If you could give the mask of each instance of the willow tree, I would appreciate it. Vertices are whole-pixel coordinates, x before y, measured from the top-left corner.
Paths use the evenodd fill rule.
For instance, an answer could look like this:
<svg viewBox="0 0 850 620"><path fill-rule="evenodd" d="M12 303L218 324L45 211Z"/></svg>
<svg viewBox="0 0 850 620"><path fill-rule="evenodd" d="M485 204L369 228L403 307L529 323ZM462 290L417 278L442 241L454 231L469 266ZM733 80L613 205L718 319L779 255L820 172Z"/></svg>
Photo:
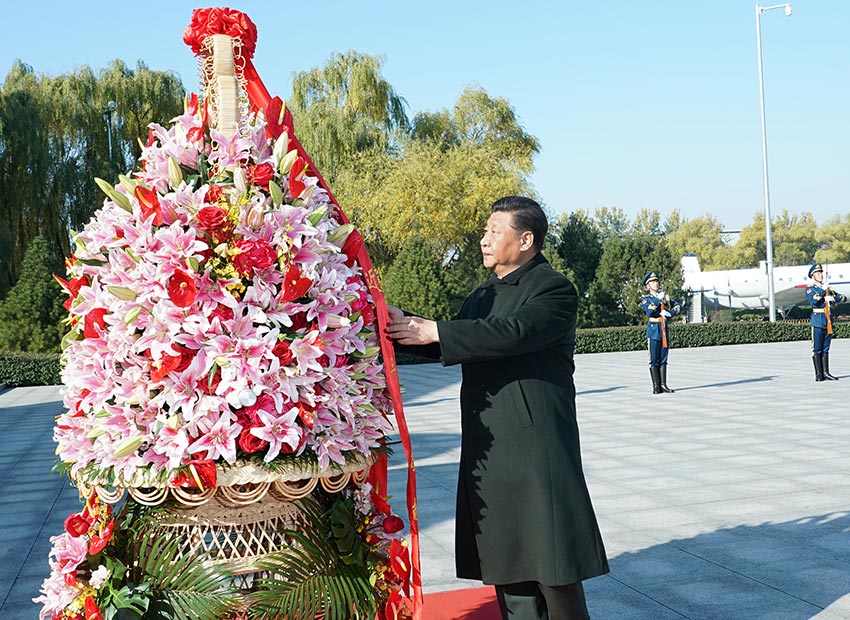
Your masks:
<svg viewBox="0 0 850 620"><path fill-rule="evenodd" d="M392 148L399 134L406 132L409 124L405 111L405 102L381 75L382 58L353 51L333 54L325 66L294 74L292 92L287 103L293 115L297 135L324 177L335 190L334 182L340 170L347 168L358 154L366 151L383 153Z"/></svg>
<svg viewBox="0 0 850 620"><path fill-rule="evenodd" d="M139 61L133 71L118 60L97 74L89 67L56 77L35 74L30 67L16 60L0 89L0 295L4 295L17 279L25 251L30 241L39 233L58 251L66 255L70 252L68 232L80 228L100 205L103 198L94 181L95 177L114 178L117 172L129 170L139 153L138 138L145 139L149 122L165 122L181 111L184 92L180 79L173 73L152 71ZM110 101L117 102L112 118L112 153L114 165L110 165L107 128L102 107Z"/></svg>

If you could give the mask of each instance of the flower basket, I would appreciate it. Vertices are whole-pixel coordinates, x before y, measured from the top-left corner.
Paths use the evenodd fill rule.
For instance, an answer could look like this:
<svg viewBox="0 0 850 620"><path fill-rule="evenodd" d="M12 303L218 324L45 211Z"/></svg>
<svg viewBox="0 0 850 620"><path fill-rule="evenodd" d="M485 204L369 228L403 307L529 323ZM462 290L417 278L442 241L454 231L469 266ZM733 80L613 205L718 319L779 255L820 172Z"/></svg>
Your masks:
<svg viewBox="0 0 850 620"><path fill-rule="evenodd" d="M205 98L191 97L169 128L153 124L137 172L120 175L118 184L96 180L106 196L103 206L76 237L66 282L69 332L63 343L64 412L53 431L61 467L79 489L85 508L67 518L64 532L52 538L51 573L42 586L42 618L56 620L182 617L209 620L238 618L250 606L252 619L297 618L410 617L411 565L401 519L392 513L386 497L385 442L394 412L409 455L391 346L385 369L378 318L386 309L360 234L349 223L294 136L291 116L280 98L269 99L250 61L257 29L244 14L228 9L196 9L184 39L199 56ZM410 503L411 533L416 554L415 505Z"/></svg>

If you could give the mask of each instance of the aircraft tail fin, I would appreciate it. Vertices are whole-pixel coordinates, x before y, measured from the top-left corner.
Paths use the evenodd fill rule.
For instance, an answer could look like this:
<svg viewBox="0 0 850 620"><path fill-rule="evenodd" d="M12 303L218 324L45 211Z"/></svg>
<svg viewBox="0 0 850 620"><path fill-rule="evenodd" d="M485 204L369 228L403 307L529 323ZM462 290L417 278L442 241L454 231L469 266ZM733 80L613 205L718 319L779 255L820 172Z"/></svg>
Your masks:
<svg viewBox="0 0 850 620"><path fill-rule="evenodd" d="M682 271L683 275L695 273L701 273L701 270L698 259L695 254L686 254L681 258L681 263Z"/></svg>

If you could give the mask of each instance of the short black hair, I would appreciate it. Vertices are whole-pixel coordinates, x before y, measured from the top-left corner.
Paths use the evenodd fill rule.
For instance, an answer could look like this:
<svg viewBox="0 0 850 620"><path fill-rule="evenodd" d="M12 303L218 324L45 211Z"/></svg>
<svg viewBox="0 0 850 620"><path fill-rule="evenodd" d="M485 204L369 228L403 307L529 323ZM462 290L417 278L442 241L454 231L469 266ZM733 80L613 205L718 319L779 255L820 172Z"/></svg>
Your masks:
<svg viewBox="0 0 850 620"><path fill-rule="evenodd" d="M491 212L511 212L513 227L520 232L530 231L533 235L533 245L537 251L542 250L548 229L548 220L540 205L530 198L518 196L506 196L495 201L491 206Z"/></svg>

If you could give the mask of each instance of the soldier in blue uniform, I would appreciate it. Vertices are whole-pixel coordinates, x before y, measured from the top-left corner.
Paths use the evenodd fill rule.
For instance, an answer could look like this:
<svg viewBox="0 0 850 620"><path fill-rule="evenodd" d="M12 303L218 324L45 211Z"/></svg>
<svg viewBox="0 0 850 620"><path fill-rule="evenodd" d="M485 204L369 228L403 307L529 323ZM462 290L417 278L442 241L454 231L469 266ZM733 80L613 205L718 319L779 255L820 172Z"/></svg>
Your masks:
<svg viewBox="0 0 850 620"><path fill-rule="evenodd" d="M806 288L806 295L812 307L811 321L813 346L812 355L815 372L815 381L838 380L838 378L830 374L829 367L829 350L833 331L830 313L832 304L846 301L847 297L838 293L824 284L824 271L821 264L813 264L807 274L815 283Z"/></svg>
<svg viewBox="0 0 850 620"><path fill-rule="evenodd" d="M640 302L641 307L648 317L646 332L650 357L650 371L653 387L653 394L670 393L674 391L667 386L667 364L669 348L669 332L667 320L680 313L681 309L680 303L672 300L669 296L661 291L661 284L658 272L652 271L645 276L643 283L647 288L648 294L641 297Z"/></svg>

